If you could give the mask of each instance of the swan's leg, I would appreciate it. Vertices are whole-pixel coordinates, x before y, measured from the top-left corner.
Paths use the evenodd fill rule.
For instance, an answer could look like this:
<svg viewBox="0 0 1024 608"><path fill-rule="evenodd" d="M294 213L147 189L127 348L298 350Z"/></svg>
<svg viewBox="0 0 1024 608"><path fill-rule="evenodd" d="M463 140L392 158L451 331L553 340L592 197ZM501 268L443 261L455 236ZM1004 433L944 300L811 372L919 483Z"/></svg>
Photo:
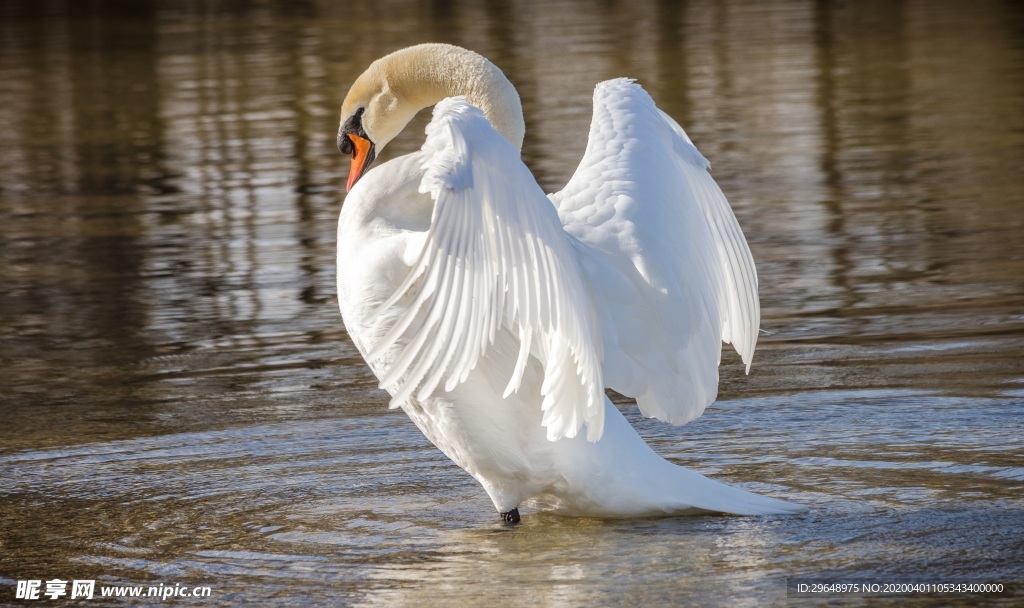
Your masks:
<svg viewBox="0 0 1024 608"><path fill-rule="evenodd" d="M504 523L511 526L520 523L521 518L519 513L518 508L514 508L507 512L500 513L501 518Z"/></svg>

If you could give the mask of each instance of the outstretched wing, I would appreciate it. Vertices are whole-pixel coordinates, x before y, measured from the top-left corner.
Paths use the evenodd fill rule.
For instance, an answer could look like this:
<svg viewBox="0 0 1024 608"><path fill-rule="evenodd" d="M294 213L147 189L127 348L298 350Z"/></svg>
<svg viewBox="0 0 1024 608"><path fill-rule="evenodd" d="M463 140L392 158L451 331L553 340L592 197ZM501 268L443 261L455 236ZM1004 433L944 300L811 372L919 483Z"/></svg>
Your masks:
<svg viewBox="0 0 1024 608"><path fill-rule="evenodd" d="M542 418L549 440L575 436L585 423L589 440L596 441L603 433L604 399L598 335L592 327L591 305L573 249L556 212L511 144L495 131L479 109L456 97L437 103L423 149L424 163L420 191L431 195L436 204L421 256L394 295L380 308L404 307L394 324L368 355L374 360L396 343L403 349L381 379L381 386L392 392L392 407L412 397L423 401L442 386L448 392L465 380L501 330L511 330L519 339L519 356L514 369L509 369L505 396L517 390L530 356L538 358L544 367Z"/></svg>
<svg viewBox="0 0 1024 608"><path fill-rule="evenodd" d="M748 370L756 343L760 317L756 272L750 252L730 205L708 172L710 166L676 122L658 109L646 91L626 78L599 83L594 94L594 112L586 154L573 177L563 190L551 196L567 232L578 238L581 264L598 313L604 348L604 375L607 386L636 399L643 414L680 425L699 416L716 397L722 341L734 344Z"/></svg>

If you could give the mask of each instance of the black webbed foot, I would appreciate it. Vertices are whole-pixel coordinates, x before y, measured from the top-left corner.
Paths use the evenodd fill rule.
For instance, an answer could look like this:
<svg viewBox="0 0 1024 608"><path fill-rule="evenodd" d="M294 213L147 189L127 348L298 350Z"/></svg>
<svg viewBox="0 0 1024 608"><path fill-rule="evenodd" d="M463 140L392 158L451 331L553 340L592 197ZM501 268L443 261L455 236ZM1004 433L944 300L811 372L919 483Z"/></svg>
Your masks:
<svg viewBox="0 0 1024 608"><path fill-rule="evenodd" d="M503 522L507 525L512 526L521 522L521 518L517 507L507 512L500 513L501 518Z"/></svg>

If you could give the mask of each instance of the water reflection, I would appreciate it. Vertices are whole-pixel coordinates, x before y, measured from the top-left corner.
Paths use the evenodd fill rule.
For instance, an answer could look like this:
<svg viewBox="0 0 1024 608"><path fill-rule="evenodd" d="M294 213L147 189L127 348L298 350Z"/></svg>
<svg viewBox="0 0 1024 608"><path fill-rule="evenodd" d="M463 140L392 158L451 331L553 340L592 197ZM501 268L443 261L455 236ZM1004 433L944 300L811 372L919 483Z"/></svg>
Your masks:
<svg viewBox="0 0 1024 608"><path fill-rule="evenodd" d="M0 344L0 406L5 424L0 440L0 598L13 577L78 574L138 581L216 581L225 597L390 604L464 599L558 605L620 601L762 604L782 602L780 580L797 572L988 574L1020 581L1020 449L1024 332L1024 175L1019 168L1024 139L1024 11L1007 2L618 1L298 2L24 2L0 0ZM735 207L759 265L765 333L751 377L727 354L720 405L683 430L635 420L659 452L732 483L815 506L800 521L708 518L607 523L532 517L515 533L491 527L493 513L479 489L426 443L403 417L383 410L384 398L346 337L333 299L335 228L346 164L333 147L338 103L349 84L369 62L396 48L423 41L449 41L478 50L502 66L522 96L528 132L523 156L548 191L568 180L586 144L593 85L608 77L634 76L688 129ZM395 156L420 146L424 115L386 153Z"/></svg>

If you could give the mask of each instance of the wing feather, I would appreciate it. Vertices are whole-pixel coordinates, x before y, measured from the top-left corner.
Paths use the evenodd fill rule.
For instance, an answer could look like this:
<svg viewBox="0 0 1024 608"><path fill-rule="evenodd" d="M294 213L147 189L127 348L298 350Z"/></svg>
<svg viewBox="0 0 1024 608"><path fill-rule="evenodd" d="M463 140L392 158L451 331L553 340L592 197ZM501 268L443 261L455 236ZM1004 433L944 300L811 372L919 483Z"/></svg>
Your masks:
<svg viewBox="0 0 1024 608"><path fill-rule="evenodd" d="M436 202L422 252L399 288L377 311L379 323L394 323L367 355L371 359L382 359L396 344L400 347L380 381L392 395L392 407L414 398L423 401L440 390L451 391L467 379L503 327L519 337L519 354L514 368L509 369L505 397L518 389L532 357L543 366L541 417L550 440L574 436L586 425L589 440L596 441L603 432L604 398L599 335L592 323L591 305L574 250L556 212L510 144L494 130L482 113L459 97L439 102L427 131L420 191L431 195Z"/></svg>
<svg viewBox="0 0 1024 608"><path fill-rule="evenodd" d="M708 172L710 166L678 124L658 108L642 88L625 78L599 83L594 94L594 113L587 149L578 169L563 191L551 195L567 232L577 238L582 267L597 310L604 347L604 377L609 387L636 398L643 414L679 424L697 417L716 398L722 341L733 344L749 371L757 337L760 317L756 271L747 243L727 200Z"/></svg>

